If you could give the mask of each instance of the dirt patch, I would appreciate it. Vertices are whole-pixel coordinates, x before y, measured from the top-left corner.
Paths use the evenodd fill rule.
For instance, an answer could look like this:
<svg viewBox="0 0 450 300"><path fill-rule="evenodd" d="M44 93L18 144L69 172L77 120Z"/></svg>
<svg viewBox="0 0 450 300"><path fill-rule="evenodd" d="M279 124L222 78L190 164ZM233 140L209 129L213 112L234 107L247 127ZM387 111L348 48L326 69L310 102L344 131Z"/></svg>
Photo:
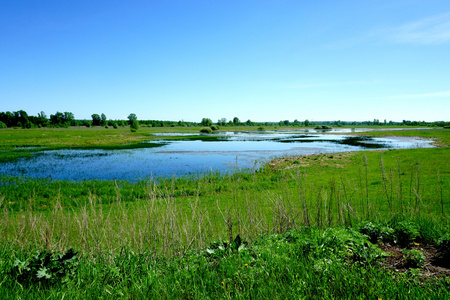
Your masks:
<svg viewBox="0 0 450 300"><path fill-rule="evenodd" d="M423 266L417 270L419 274L425 278L435 278L439 277L450 276L450 265L441 259L440 260L438 250L435 246L427 245L414 244L410 249L414 249L423 252L425 259ZM397 245L384 244L377 247L392 255L385 258L384 262L382 263L384 267L398 273L407 273L412 269L405 259L405 249L404 249Z"/></svg>
<svg viewBox="0 0 450 300"><path fill-rule="evenodd" d="M349 161L349 157L355 155L355 152L343 152L341 153L333 153L321 154L298 156L284 157L275 159L268 164L269 167L273 169L289 169L302 167L317 166L327 166L339 168L344 168Z"/></svg>

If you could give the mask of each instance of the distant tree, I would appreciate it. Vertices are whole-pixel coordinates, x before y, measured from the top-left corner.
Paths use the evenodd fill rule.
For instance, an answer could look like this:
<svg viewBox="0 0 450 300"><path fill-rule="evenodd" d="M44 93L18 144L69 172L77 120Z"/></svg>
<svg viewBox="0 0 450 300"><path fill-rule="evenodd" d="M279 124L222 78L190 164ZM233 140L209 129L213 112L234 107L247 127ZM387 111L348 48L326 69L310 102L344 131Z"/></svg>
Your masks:
<svg viewBox="0 0 450 300"><path fill-rule="evenodd" d="M74 114L70 112L64 112L64 121L66 122L70 122L75 119Z"/></svg>
<svg viewBox="0 0 450 300"><path fill-rule="evenodd" d="M217 124L221 126L226 126L227 122L227 119L226 118L222 118L218 120Z"/></svg>
<svg viewBox="0 0 450 300"><path fill-rule="evenodd" d="M239 125L240 123L240 122L239 118L235 117L233 119L233 124L235 125Z"/></svg>
<svg viewBox="0 0 450 300"><path fill-rule="evenodd" d="M289 120L284 120L283 123L284 126L289 126L290 124Z"/></svg>
<svg viewBox="0 0 450 300"><path fill-rule="evenodd" d="M200 124L203 126L208 127L209 127L213 124L211 119L207 118L203 118Z"/></svg>
<svg viewBox="0 0 450 300"><path fill-rule="evenodd" d="M28 115L25 111L22 110L14 112L13 122L13 126L17 126L25 128L25 124L30 122L29 121Z"/></svg>
<svg viewBox="0 0 450 300"><path fill-rule="evenodd" d="M132 126L133 120L137 120L137 118L136 114L132 113L130 114L129 114L128 118L130 126L131 124Z"/></svg>
<svg viewBox="0 0 450 300"><path fill-rule="evenodd" d="M92 119L92 126L98 126L100 125L101 117L97 114L93 114L91 115Z"/></svg>
<svg viewBox="0 0 450 300"><path fill-rule="evenodd" d="M304 125L308 127L310 124L310 123L308 119L307 119L304 121Z"/></svg>
<svg viewBox="0 0 450 300"><path fill-rule="evenodd" d="M47 116L46 116L45 112L41 111L42 112L38 113L38 117L36 119L36 125L41 126L46 126L48 122Z"/></svg>
<svg viewBox="0 0 450 300"><path fill-rule="evenodd" d="M254 126L254 121L253 123L250 119L248 120L247 120L245 124L248 126Z"/></svg>
<svg viewBox="0 0 450 300"><path fill-rule="evenodd" d="M107 118L105 114L103 112L101 115L101 120L100 124L101 126L105 126L108 125L107 122Z"/></svg>
<svg viewBox="0 0 450 300"><path fill-rule="evenodd" d="M63 124L64 122L64 114L60 112L56 112L56 114L54 114L50 115L50 123L55 126L59 126Z"/></svg>
<svg viewBox="0 0 450 300"><path fill-rule="evenodd" d="M8 111L6 112L1 112L0 115L0 121L4 123L7 127L11 127L15 125L14 122L14 114Z"/></svg>
<svg viewBox="0 0 450 300"><path fill-rule="evenodd" d="M131 122L130 126L130 130L133 132L136 132L139 128L139 124L137 120L138 119L132 119Z"/></svg>

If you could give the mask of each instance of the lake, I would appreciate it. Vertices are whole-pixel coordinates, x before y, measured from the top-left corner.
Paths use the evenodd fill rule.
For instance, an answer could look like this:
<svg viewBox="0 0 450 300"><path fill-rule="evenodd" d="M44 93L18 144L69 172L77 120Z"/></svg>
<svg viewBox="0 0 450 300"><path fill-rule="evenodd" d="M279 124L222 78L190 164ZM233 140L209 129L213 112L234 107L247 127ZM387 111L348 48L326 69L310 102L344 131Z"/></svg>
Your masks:
<svg viewBox="0 0 450 300"><path fill-rule="evenodd" d="M331 134L313 130L305 131L288 131L242 132L225 132L213 135L185 134L186 140L162 141L151 141L159 143L158 147L123 150L63 150L41 151L31 158L20 160L14 163L0 163L0 174L15 176L28 176L34 178L47 178L79 181L88 179L137 181L152 178L192 175L201 175L211 171L215 172L230 173L240 170L254 170L260 167L263 163L280 156L303 155L377 149L385 149L418 148L431 147L431 141L422 139L399 137L371 138L338 134L348 132L337 129ZM155 136L179 136L184 134L156 134Z"/></svg>

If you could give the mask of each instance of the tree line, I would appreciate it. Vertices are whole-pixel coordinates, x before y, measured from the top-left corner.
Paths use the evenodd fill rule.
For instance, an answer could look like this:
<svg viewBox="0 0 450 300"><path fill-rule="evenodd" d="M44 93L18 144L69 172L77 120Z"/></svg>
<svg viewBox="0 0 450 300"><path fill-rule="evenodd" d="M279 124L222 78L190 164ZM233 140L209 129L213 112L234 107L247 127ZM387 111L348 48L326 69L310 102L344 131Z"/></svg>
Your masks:
<svg viewBox="0 0 450 300"><path fill-rule="evenodd" d="M0 128L14 127L15 128L30 128L53 127L85 126L87 127L96 126L112 127L116 128L119 126L126 126L130 125L132 127L138 128L137 116L133 113L128 116L128 121L122 120L108 120L105 114L94 114L91 116L92 120L82 119L84 120L75 119L73 112L57 112L48 116L42 111L36 116L28 115L28 113L23 110L13 111L0 112Z"/></svg>
<svg viewBox="0 0 450 300"><path fill-rule="evenodd" d="M129 126L133 130L137 130L139 126L154 127L193 127L197 126L210 127L214 125L223 127L228 126L275 126L286 127L291 126L295 127L302 126L391 126L429 126L450 127L450 122L441 121L433 122L403 120L402 122L384 121L380 122L379 120L357 122L355 121L310 121L307 119L303 121L296 120L292 121L286 120L282 120L278 122L254 122L250 120L242 122L237 116L230 120L222 118L215 123L209 118L204 118L199 122L174 121L152 120L138 120L136 114L132 113L128 116L128 120L114 120L108 119L104 113L98 114L92 114L90 120L82 119L84 120L76 119L72 112L57 112L48 116L42 111L36 116L29 115L24 110L14 111L0 112L0 128L12 127L17 128L65 127L74 126L84 126L88 127L95 126L111 127L115 128Z"/></svg>

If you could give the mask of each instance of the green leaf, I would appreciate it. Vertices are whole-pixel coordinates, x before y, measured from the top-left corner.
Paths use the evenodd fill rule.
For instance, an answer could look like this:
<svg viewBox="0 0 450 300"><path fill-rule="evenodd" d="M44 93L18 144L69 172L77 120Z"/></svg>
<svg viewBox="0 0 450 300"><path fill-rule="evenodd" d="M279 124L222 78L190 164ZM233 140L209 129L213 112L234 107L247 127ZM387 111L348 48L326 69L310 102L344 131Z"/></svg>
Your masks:
<svg viewBox="0 0 450 300"><path fill-rule="evenodd" d="M40 280L41 278L50 279L52 277L51 274L48 273L49 269L45 268L47 267L44 267L40 268L37 272L37 276Z"/></svg>

